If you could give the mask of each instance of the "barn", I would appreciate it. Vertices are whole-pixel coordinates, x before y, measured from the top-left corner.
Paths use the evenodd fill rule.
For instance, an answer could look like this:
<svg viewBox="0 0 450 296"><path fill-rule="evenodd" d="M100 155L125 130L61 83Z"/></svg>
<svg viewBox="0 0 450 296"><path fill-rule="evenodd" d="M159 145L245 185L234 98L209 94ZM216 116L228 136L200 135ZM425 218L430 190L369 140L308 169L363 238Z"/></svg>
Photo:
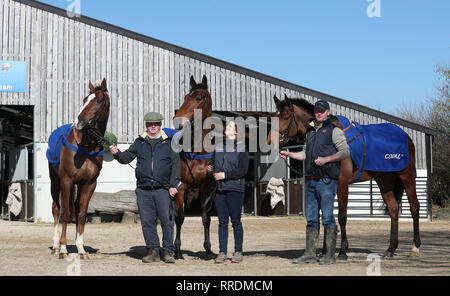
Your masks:
<svg viewBox="0 0 450 296"><path fill-rule="evenodd" d="M143 117L146 112L157 111L163 114L165 118L171 118L182 103L184 96L189 89L189 78L192 74L198 82L204 74L208 79L213 102L212 109L217 116L237 116L250 112L270 113L275 111L272 95L303 98L313 103L320 98L330 102L332 113L343 115L361 124L389 122L396 124L410 135L416 147L417 191L421 207L420 218L431 218L430 186L428 181L432 168L431 160L433 131L428 128L358 104L260 73L205 55L84 16L68 16L67 11L35 1L23 0L0 0L0 48L2 72L0 76L0 152L2 211L2 218L11 218L6 201L9 185L14 182L21 183L23 202L22 211L17 218L28 221L52 221L50 187L47 160L45 156L48 138L52 131L63 124L73 122L81 106L82 99L88 94L88 82L99 83L105 76L112 101L108 130L117 136L120 150L126 149L143 128ZM282 160L270 165L262 165L256 152L252 157L252 167L248 177L247 197L244 207L246 213L257 215L297 215L303 213L303 176L293 173ZM364 218L383 218L387 217L377 186L370 181L350 185L349 217ZM135 186L134 171L132 167L120 165L106 154L104 166L98 181L97 192L115 192L125 189L132 190ZM269 208L265 191L269 176L275 176L286 178L286 205L280 204L274 209ZM401 218L410 217L407 201L404 197L401 207ZM13 82L7 80L8 71L15 73ZM166 120L165 125L170 128L172 123Z"/></svg>

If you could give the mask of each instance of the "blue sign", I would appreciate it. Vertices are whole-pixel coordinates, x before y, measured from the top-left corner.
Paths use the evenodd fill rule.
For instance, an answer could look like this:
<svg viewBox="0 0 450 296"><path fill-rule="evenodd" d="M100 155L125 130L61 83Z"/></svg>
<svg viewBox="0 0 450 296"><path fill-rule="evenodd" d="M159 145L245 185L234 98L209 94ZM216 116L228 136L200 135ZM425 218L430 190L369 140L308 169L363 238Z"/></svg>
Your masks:
<svg viewBox="0 0 450 296"><path fill-rule="evenodd" d="M12 61L8 61L0 60L0 92L25 92L26 88L26 62Z"/></svg>

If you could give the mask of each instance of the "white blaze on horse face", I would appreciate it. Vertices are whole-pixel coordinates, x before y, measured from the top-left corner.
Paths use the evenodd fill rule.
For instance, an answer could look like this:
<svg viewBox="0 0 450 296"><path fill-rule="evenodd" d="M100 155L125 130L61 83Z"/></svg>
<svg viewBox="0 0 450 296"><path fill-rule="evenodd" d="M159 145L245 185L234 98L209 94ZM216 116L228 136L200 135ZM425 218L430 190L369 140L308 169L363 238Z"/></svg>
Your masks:
<svg viewBox="0 0 450 296"><path fill-rule="evenodd" d="M77 233L76 244L78 251L79 254L84 254L87 252L84 249L83 244L84 246L83 235L84 234L81 234Z"/></svg>
<svg viewBox="0 0 450 296"><path fill-rule="evenodd" d="M89 95L86 101L82 107L77 117L76 116L75 126L77 126L78 122L78 118L85 108L89 105L90 101L92 101L96 96L94 92L93 94Z"/></svg>

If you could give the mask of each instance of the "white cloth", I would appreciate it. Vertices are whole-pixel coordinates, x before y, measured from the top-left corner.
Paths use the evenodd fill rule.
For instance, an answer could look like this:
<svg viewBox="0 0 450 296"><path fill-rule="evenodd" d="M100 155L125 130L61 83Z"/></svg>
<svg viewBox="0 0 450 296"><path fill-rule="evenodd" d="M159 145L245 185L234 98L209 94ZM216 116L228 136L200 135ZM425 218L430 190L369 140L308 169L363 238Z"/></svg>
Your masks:
<svg viewBox="0 0 450 296"><path fill-rule="evenodd" d="M285 201L284 184L283 180L281 178L277 178L271 177L268 184L266 192L267 193L271 194L271 206L273 210L275 207L280 201L285 205Z"/></svg>
<svg viewBox="0 0 450 296"><path fill-rule="evenodd" d="M22 201L21 184L19 183L12 183L10 186L9 191L6 202L9 206L9 211L15 215L15 216L19 215L22 209Z"/></svg>

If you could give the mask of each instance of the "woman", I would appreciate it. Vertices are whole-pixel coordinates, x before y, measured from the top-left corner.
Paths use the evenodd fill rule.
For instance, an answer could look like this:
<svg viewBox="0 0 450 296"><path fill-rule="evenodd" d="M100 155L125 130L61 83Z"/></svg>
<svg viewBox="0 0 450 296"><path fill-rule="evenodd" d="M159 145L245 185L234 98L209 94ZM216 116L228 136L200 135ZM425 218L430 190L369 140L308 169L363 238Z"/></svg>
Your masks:
<svg viewBox="0 0 450 296"><path fill-rule="evenodd" d="M234 253L232 259L232 263L240 263L243 259L243 229L241 221L241 214L245 193L245 175L247 174L249 159L249 153L245 148L245 144L241 142L237 142L237 128L235 121L230 121L225 128L226 144L215 148L213 159L208 167L208 173L214 173L216 192L214 200L219 220L219 227L218 231L219 239L219 254L214 263L223 263L227 258L228 230L228 224L230 217L233 229L235 246Z"/></svg>

